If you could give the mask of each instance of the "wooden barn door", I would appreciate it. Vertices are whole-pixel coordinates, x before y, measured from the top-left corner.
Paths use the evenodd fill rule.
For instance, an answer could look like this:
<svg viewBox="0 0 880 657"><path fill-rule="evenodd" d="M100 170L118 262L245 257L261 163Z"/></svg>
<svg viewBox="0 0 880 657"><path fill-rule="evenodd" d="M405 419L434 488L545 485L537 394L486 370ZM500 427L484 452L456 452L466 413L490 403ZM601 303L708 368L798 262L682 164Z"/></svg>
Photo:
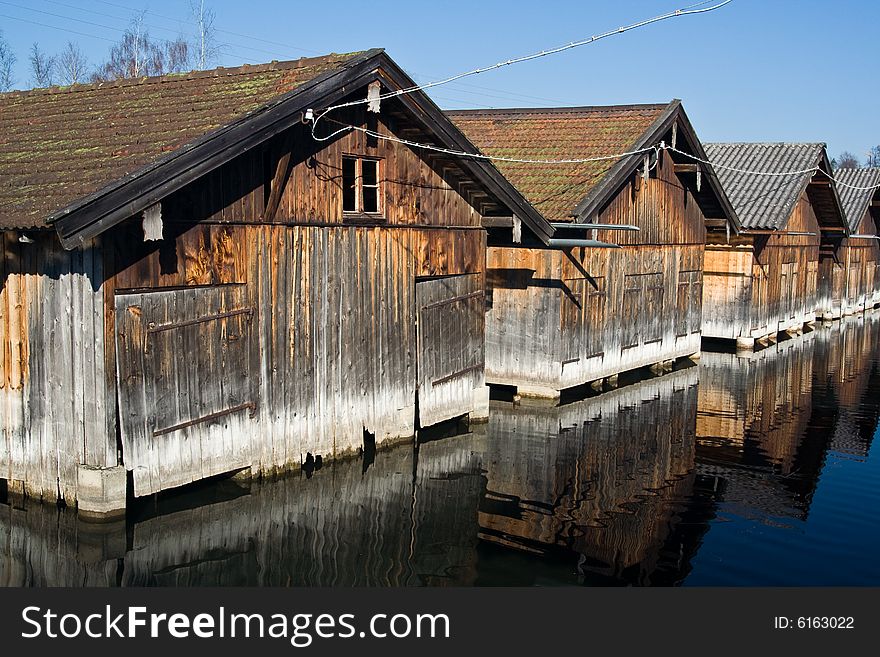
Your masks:
<svg viewBox="0 0 880 657"><path fill-rule="evenodd" d="M485 302L481 275L458 275L416 282L416 301L418 310L417 331L417 371L419 426L425 427L469 413L472 407L474 390L484 385L484 358L483 342Z"/></svg>
<svg viewBox="0 0 880 657"><path fill-rule="evenodd" d="M135 496L145 495L251 465L250 444L255 431L255 416L258 400L258 375L252 361L257 319L244 297L244 286L234 285L117 295L116 300L116 334L120 425L126 469L133 471Z"/></svg>

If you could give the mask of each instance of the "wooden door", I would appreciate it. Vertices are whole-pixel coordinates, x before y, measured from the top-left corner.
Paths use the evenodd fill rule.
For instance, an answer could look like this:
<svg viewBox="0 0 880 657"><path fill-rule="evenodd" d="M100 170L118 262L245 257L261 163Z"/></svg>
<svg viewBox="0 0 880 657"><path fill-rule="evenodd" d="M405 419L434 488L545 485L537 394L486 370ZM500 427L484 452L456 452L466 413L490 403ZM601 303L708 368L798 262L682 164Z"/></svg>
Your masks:
<svg viewBox="0 0 880 657"><path fill-rule="evenodd" d="M484 385L484 321L485 305L482 276L475 274L416 281L416 301L418 310L417 329L417 374L419 425L425 427L469 413L473 406L474 390Z"/></svg>
<svg viewBox="0 0 880 657"><path fill-rule="evenodd" d="M621 333L621 347L626 348L636 346L640 343L640 325L643 316L642 303L644 296L644 277L637 274L627 274L624 278L624 286Z"/></svg>
<svg viewBox="0 0 880 657"><path fill-rule="evenodd" d="M583 337L586 279L567 279L562 281L561 297L560 340L560 356L562 364L573 363L579 360L582 352L581 345Z"/></svg>
<svg viewBox="0 0 880 657"><path fill-rule="evenodd" d="M136 497L178 486L197 480L249 466L251 443L256 433L255 415L258 403L258 374L254 362L257 318L244 297L244 286L234 285L117 295L116 300L116 331L120 423L125 467L132 472Z"/></svg>

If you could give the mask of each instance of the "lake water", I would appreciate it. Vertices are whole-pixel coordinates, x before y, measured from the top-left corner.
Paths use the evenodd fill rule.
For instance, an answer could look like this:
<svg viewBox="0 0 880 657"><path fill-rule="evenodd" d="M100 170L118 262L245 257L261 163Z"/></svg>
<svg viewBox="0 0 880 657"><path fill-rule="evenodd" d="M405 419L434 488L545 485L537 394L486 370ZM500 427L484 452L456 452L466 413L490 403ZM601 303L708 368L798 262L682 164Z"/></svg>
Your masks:
<svg viewBox="0 0 880 657"><path fill-rule="evenodd" d="M706 351L698 364L561 406L493 401L489 423L464 432L456 426L421 437L419 446L405 445L274 481L245 483L227 479L137 503L126 522L98 525L81 522L68 509L4 500L0 507L0 585L322 585L464 585L880 585L880 457L875 446L880 412L880 319L876 312L826 326L747 356Z"/></svg>

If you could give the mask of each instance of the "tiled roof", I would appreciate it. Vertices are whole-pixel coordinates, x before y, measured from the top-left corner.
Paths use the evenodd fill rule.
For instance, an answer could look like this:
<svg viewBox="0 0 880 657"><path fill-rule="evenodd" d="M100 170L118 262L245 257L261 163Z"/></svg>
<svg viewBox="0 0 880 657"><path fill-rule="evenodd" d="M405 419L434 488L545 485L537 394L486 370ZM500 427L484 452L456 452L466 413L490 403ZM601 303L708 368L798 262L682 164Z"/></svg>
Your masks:
<svg viewBox="0 0 880 657"><path fill-rule="evenodd" d="M880 193L879 189L867 190L855 190L843 185L838 185L838 190L848 226L852 232L857 231L858 226L866 212L872 199ZM839 169L834 172L834 177L840 182L857 187L867 187L880 185L880 168L850 168L848 169Z"/></svg>
<svg viewBox="0 0 880 657"><path fill-rule="evenodd" d="M48 216L71 203L258 108L322 74L338 67L359 53L336 54L293 61L85 85L0 94L0 229L43 227Z"/></svg>
<svg viewBox="0 0 880 657"><path fill-rule="evenodd" d="M669 104L640 105L546 109L468 110L447 112L451 119L480 150L488 155L537 160L576 159L621 153L632 149L653 123L669 108ZM493 163L544 217L551 221L570 220L575 208L619 160L613 159L598 162L556 165L511 163L497 160Z"/></svg>
<svg viewBox="0 0 880 657"><path fill-rule="evenodd" d="M812 176L812 172L789 176L768 176L732 171L726 167L762 172L776 173L808 170L819 165L825 146L820 143L704 143L705 150L744 228L749 229L780 229L784 227L803 190Z"/></svg>

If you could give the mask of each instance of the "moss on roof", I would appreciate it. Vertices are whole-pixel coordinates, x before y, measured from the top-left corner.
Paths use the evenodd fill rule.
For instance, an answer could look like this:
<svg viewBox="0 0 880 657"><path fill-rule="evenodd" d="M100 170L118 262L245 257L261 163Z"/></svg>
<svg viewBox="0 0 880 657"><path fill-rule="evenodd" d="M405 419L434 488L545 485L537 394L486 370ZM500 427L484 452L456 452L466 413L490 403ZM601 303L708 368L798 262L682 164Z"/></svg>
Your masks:
<svg viewBox="0 0 880 657"><path fill-rule="evenodd" d="M553 160L578 159L617 154L631 149L667 108L668 104L531 109L450 111L448 115L473 143L487 155L530 160ZM575 164L532 164L497 161L493 162L544 217L551 221L569 220L577 204L602 180L618 160L610 159L601 161Z"/></svg>
<svg viewBox="0 0 880 657"><path fill-rule="evenodd" d="M83 84L0 94L0 229L41 227L50 214L171 152L257 109L322 74L336 68L360 53L348 53L266 64L91 84Z"/></svg>

